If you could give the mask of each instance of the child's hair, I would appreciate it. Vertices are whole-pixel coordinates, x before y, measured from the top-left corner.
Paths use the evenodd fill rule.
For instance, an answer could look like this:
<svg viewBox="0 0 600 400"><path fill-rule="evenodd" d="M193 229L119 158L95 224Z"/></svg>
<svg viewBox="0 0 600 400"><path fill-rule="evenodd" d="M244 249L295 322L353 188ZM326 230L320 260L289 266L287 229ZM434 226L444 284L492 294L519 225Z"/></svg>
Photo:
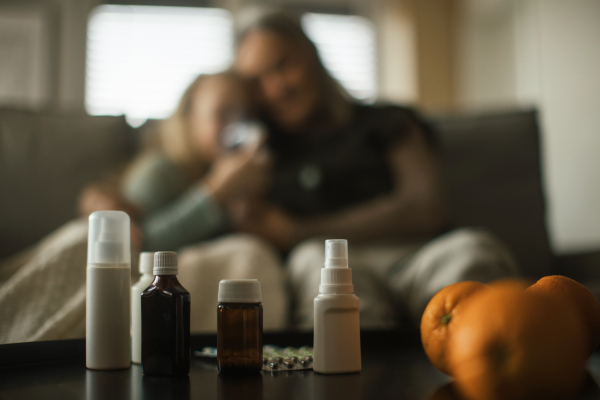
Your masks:
<svg viewBox="0 0 600 400"><path fill-rule="evenodd" d="M177 166L181 168L190 180L195 180L201 177L207 168L206 162L200 159L194 151L191 143L190 120L190 115L197 91L198 87L206 81L215 77L222 77L239 81L240 86L244 84L241 80L233 71L227 71L209 75L199 75L184 92L174 113L168 118L160 122L158 128L158 145L165 153Z"/></svg>

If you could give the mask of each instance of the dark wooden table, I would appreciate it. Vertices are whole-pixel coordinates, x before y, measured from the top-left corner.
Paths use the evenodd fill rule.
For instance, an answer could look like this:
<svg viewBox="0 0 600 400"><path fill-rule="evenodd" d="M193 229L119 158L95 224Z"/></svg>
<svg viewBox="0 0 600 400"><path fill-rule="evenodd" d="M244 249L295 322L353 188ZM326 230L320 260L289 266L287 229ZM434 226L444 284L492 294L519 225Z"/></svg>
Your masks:
<svg viewBox="0 0 600 400"><path fill-rule="evenodd" d="M94 371L85 369L85 340L74 340L0 345L0 400L56 399L65 400L85 399L89 400L104 399L154 399L167 400L210 399L318 400L399 399L429 400L437 390L448 382L449 378L437 370L430 364L421 347L417 332L365 332L361 333L363 368L360 374L323 375L308 371L261 373L243 377L220 375L215 364L193 356L189 378L163 378L143 375L141 366L133 364L130 369L115 371ZM299 333L264 334L264 343L285 346L312 345L312 335ZM583 399L600 398L600 390L594 380L600 377L600 354L594 354L589 363L591 377ZM192 336L192 350L198 350L206 346L215 346L217 338L213 335Z"/></svg>

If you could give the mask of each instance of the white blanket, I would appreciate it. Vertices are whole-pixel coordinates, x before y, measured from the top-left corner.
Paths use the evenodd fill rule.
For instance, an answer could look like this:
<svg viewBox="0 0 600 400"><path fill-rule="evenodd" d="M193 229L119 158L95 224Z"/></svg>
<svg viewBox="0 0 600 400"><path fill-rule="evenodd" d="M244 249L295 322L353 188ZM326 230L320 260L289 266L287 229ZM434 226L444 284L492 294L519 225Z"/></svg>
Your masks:
<svg viewBox="0 0 600 400"><path fill-rule="evenodd" d="M33 248L18 255L0 265L0 344L31 341L68 339L85 337L85 291L88 223L86 219L79 219L66 224ZM288 301L285 286L284 274L276 251L267 243L253 236L242 234L233 234L194 246L183 248L179 254L180 282L190 292L192 299L191 329L193 333L216 331L217 301L218 282L222 279L243 278L255 278L261 280L263 300L265 330L276 330L285 328ZM138 274L133 272L132 284L136 282ZM137 262L134 263L133 270L137 272ZM137 261L137 254L131 256Z"/></svg>

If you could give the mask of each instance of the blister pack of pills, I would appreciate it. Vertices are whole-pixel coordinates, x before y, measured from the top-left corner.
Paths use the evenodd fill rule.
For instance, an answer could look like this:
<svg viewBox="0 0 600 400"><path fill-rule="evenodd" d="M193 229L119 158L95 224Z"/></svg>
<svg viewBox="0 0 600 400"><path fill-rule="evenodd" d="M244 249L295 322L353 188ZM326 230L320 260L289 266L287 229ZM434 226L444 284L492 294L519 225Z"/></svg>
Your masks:
<svg viewBox="0 0 600 400"><path fill-rule="evenodd" d="M280 347L266 344L263 348L263 363L262 370L270 372L284 371L305 370L312 369L313 359L313 349L307 346L303 346L299 348L291 347ZM205 347L200 351L195 351L193 355L210 359L217 358L217 349L214 347Z"/></svg>
<svg viewBox="0 0 600 400"><path fill-rule="evenodd" d="M303 346L299 348L289 347L283 348L266 344L263 348L263 365L262 369L269 372L301 370L312 369L313 357L313 349L307 346Z"/></svg>

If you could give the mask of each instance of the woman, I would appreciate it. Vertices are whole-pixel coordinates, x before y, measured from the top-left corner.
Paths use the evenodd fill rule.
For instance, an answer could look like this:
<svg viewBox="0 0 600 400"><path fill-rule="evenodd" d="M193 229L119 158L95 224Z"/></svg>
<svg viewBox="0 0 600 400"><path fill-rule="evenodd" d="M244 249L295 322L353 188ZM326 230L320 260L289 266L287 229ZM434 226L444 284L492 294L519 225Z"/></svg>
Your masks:
<svg viewBox="0 0 600 400"><path fill-rule="evenodd" d="M293 320L301 327L312 327L312 300L317 293L320 269L323 265L323 237L350 239L350 262L355 274L355 290L362 302L361 322L365 326L380 327L393 325L397 309L417 321L431 296L445 285L464 279L489 280L515 272L514 262L506 250L487 233L473 230L457 230L438 237L448 223L432 138L426 126L412 110L395 106L365 106L354 103L326 71L319 58L316 48L303 32L299 22L281 13L264 15L247 28L240 37L235 68L253 88L258 103L271 131L270 147L277 160L269 200L237 221L239 228L262 235L285 249L293 248L288 264L296 308Z"/></svg>
<svg viewBox="0 0 600 400"><path fill-rule="evenodd" d="M231 232L228 209L241 199L251 203L263 193L269 181L270 161L259 140L232 151L222 146L221 135L226 126L251 112L244 85L234 73L228 72L197 78L185 92L175 113L159 126L159 142L142 153L125 173L120 191L93 184L85 190L80 201L80 211L84 217L97 210L115 209L127 211L132 219L132 241L147 250L179 250L179 279L193 297L191 327L193 332L212 331L216 330L216 316L218 281L229 278L258 278L262 284L265 329L279 329L285 326L286 299L283 274L277 252L266 241L249 234L221 234ZM8 268L15 271L0 287L0 343L19 341L60 339L85 336L85 274L87 235L87 217L60 228L30 252L19 257Z"/></svg>

